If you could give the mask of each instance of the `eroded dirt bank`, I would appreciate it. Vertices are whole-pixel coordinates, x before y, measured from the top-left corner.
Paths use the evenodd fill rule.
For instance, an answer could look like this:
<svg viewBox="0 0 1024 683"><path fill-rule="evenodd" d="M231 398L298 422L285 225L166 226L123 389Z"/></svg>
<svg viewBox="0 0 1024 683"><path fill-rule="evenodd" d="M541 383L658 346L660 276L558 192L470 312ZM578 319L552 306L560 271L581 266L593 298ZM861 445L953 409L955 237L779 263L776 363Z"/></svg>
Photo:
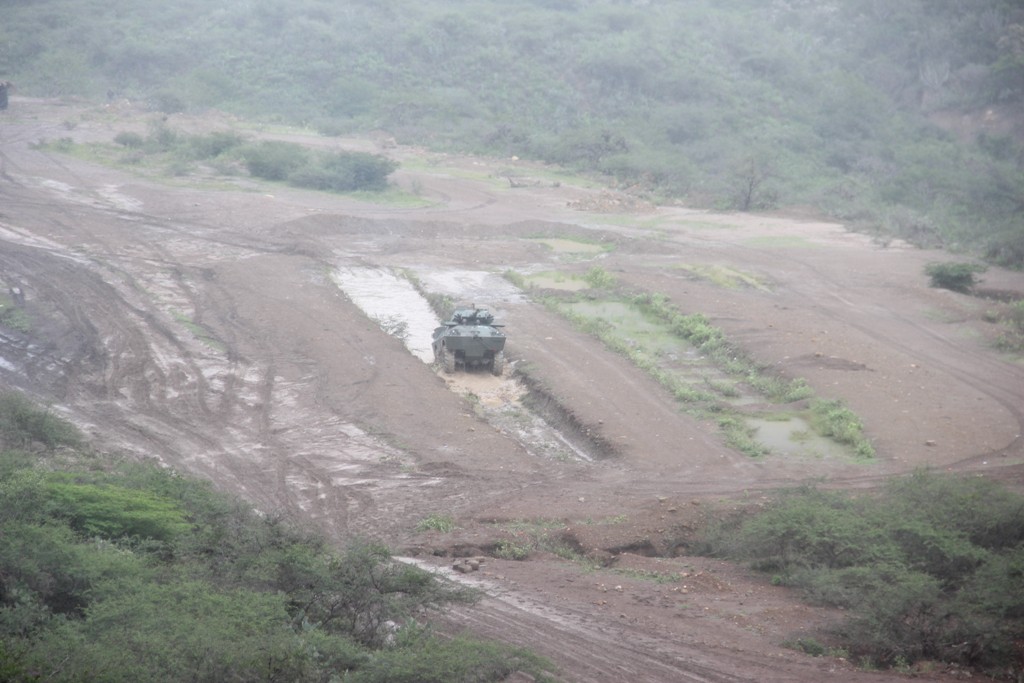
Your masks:
<svg viewBox="0 0 1024 683"><path fill-rule="evenodd" d="M568 681L883 681L895 676L857 671L843 661L811 659L780 647L783 639L831 618L741 568L687 556L673 541L699 520L701 508L726 496L755 501L768 490L812 479L838 486L870 486L892 474L929 466L1023 482L1024 366L990 350L983 301L927 287L922 266L942 256L894 245L884 248L832 224L775 217L710 214L673 207L627 213L605 193L564 182L508 183L509 167L526 176L544 171L519 162L460 159L404 148L386 150L408 166L395 179L429 201L423 208L392 208L321 194L196 179L160 182L34 149L40 139L108 140L124 129L145 129L145 115L126 107L101 109L16 98L0 120L0 271L5 289L16 290L33 322L31 334L8 332L0 340L0 381L53 405L108 449L154 459L208 478L261 506L305 515L339 540L357 533L377 536L423 563L447 566L435 553L478 553L541 522L570 535L582 550L616 562L617 572L586 572L540 552L524 563L491 557L477 574L490 595L479 607L451 615L453 623L528 645L558 660ZM771 456L754 460L725 446L713 423L688 415L655 381L497 277L505 270L582 272L596 265L639 290L665 294L682 310L703 312L753 356L791 377L805 377L818 395L845 400L863 419L878 454L874 460ZM507 326L511 364L504 377L446 378L388 333L341 289L335 273L344 268L411 272L431 290L489 306ZM540 436L521 405L513 376L524 367L557 410L547 415L556 436ZM609 250L567 254L533 239L540 235L601 241ZM985 277L994 288L1024 292L1023 275L992 271ZM729 286L696 273L727 267L758 285ZM232 121L173 117L169 124L192 130L222 129ZM415 530L430 515L451 515L459 528L448 533ZM295 137L310 144L369 149L367 142Z"/></svg>

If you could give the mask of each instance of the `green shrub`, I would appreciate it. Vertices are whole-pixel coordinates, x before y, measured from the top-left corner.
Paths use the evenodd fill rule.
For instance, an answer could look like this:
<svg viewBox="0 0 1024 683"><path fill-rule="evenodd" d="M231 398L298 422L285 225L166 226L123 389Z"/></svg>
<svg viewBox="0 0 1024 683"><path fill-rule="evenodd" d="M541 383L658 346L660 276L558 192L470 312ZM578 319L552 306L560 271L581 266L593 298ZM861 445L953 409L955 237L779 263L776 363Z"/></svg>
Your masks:
<svg viewBox="0 0 1024 683"><path fill-rule="evenodd" d="M265 141L242 148L241 153L245 164L248 170L252 175L266 180L277 181L282 181L286 179L309 161L309 153L302 146L292 143L277 141Z"/></svg>
<svg viewBox="0 0 1024 683"><path fill-rule="evenodd" d="M134 132L123 131L119 133L114 137L113 141L117 144L127 148L137 149L142 147L145 141L142 135Z"/></svg>
<svg viewBox="0 0 1024 683"><path fill-rule="evenodd" d="M163 121L157 121L150 124L148 134L145 139L145 148L147 152L154 153L166 152L171 150L180 142L180 135Z"/></svg>
<svg viewBox="0 0 1024 683"><path fill-rule="evenodd" d="M894 480L882 494L868 496L824 491L807 487L783 493L763 511L751 517L709 525L705 551L750 561L756 569L772 573L780 583L800 588L809 601L845 608L851 616L834 631L851 655L885 666L904 665L922 659L940 660L983 669L1014 668L1014 643L1024 635L1024 497L992 482L980 479L920 473Z"/></svg>
<svg viewBox="0 0 1024 683"><path fill-rule="evenodd" d="M153 94L150 99L150 105L153 110L168 114L173 114L186 111L187 106L184 100L176 93L167 91L160 91Z"/></svg>
<svg viewBox="0 0 1024 683"><path fill-rule="evenodd" d="M319 156L314 164L295 169L287 177L291 184L301 187L336 192L371 191L380 191L386 189L388 184L387 178L398 166L397 162L378 156L362 153L338 153Z"/></svg>
<svg viewBox="0 0 1024 683"><path fill-rule="evenodd" d="M1003 330L999 332L995 342L996 347L1001 350L1012 353L1019 353L1024 352L1024 301L1017 301L1008 305L996 315L996 320L1002 325Z"/></svg>
<svg viewBox="0 0 1024 683"><path fill-rule="evenodd" d="M495 683L506 680L517 671L533 676L537 681L551 681L549 674L553 667L550 662L523 649L481 641L463 636L448 639L435 636L408 625L398 636L396 646L379 652L369 663L345 679L354 683Z"/></svg>
<svg viewBox="0 0 1024 683"><path fill-rule="evenodd" d="M0 444L11 446L27 446L36 441L50 448L62 445L74 446L80 444L81 438L76 428L66 421L58 417L48 410L39 409L30 401L20 394L14 393L0 394Z"/></svg>
<svg viewBox="0 0 1024 683"><path fill-rule="evenodd" d="M26 333L31 329L30 319L22 307L17 305L7 297L0 296L0 324L8 328L19 332Z"/></svg>
<svg viewBox="0 0 1024 683"><path fill-rule="evenodd" d="M769 454L771 450L756 440L756 430L745 423L741 417L727 415L719 418L718 423L725 437L726 443L737 450L751 457L761 457Z"/></svg>
<svg viewBox="0 0 1024 683"><path fill-rule="evenodd" d="M600 267L594 266L587 271L584 276L584 280L592 289L609 289L614 288L617 282L615 277Z"/></svg>
<svg viewBox="0 0 1024 683"><path fill-rule="evenodd" d="M427 531L431 530L446 533L451 532L456 527L453 518L449 515L441 515L435 514L421 520L416 527L416 531Z"/></svg>
<svg viewBox="0 0 1024 683"><path fill-rule="evenodd" d="M942 288L964 293L970 292L977 282L976 275L986 271L987 267L980 264L960 262L954 263L950 262L944 263L932 262L925 267L925 274L929 276L932 287Z"/></svg>
<svg viewBox="0 0 1024 683"><path fill-rule="evenodd" d="M843 404L841 400L814 399L811 403L810 412L811 423L819 433L841 443L853 446L859 456L866 457L873 457L875 453L874 449L863 434L863 427L859 417Z"/></svg>
<svg viewBox="0 0 1024 683"><path fill-rule="evenodd" d="M527 559L531 552L533 543L522 541L517 542L503 539L496 543L493 552L494 556L501 559L520 561Z"/></svg>
<svg viewBox="0 0 1024 683"><path fill-rule="evenodd" d="M48 454L44 470L40 455L0 450L0 680L22 683L44 679L60 683L95 680L112 682L202 680L290 681L310 683L332 680L500 681L519 670L545 681L550 665L524 651L466 638L442 639L428 635L412 623L430 609L474 600L477 593L438 579L427 571L395 561L381 545L357 540L341 551L278 515L259 515L249 503L217 494L211 486L147 464L116 464L90 457L88 470L60 471L74 456L62 450L60 460ZM8 395L0 432L3 443L27 439L37 425L23 417L42 415L18 395Z"/></svg>
<svg viewBox="0 0 1024 683"><path fill-rule="evenodd" d="M142 490L125 488L110 484L76 483L71 476L54 474L46 484L45 490L50 499L54 516L65 520L77 531L87 536L98 536L109 539L132 538L170 541L190 528L183 511L172 501Z"/></svg>
<svg viewBox="0 0 1024 683"><path fill-rule="evenodd" d="M191 157L198 160L213 159L229 151L234 150L244 145L245 139L242 135L228 131L216 131L203 135L188 136L187 142Z"/></svg>

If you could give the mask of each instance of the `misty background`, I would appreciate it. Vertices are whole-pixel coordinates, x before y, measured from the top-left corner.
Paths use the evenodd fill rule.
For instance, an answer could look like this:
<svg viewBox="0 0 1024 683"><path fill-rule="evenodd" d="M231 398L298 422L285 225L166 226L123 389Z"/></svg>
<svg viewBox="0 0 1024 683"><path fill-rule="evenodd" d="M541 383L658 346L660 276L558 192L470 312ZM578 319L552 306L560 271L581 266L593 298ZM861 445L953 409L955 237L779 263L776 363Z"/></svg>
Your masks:
<svg viewBox="0 0 1024 683"><path fill-rule="evenodd" d="M144 102L155 111L200 113L216 109L263 121L304 125L330 136L383 130L400 141L446 150L537 159L607 176L622 188L657 201L728 210L812 210L887 240L898 236L919 245L975 253L1003 266L1024 267L1024 0L222 0L213 4L204 0L0 0L0 80L14 81L16 96Z"/></svg>

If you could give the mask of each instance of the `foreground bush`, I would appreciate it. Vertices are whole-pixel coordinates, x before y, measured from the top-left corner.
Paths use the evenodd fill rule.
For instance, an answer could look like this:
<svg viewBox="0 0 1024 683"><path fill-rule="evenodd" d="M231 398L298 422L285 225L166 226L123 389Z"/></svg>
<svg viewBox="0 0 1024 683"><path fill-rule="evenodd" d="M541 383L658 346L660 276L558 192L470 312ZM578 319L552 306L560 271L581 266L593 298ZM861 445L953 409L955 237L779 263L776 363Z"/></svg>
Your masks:
<svg viewBox="0 0 1024 683"><path fill-rule="evenodd" d="M208 485L153 466L115 464L89 459L89 468L63 469L48 450L31 455L0 449L0 681L110 682L249 681L461 681L477 683L502 680L517 669L547 681L550 664L521 650L470 638L442 639L418 621L432 609L473 601L476 595L417 568L396 562L380 544L354 540L341 552L280 516L256 514L250 505L218 494ZM0 443L40 442L45 434L56 444L78 443L71 427L18 397L0 398ZM75 460L64 451L60 461Z"/></svg>
<svg viewBox="0 0 1024 683"><path fill-rule="evenodd" d="M801 589L810 601L848 610L851 616L831 633L848 652L866 662L889 666L927 659L951 662L980 669L1024 673L1024 662L1014 644L1024 638L1024 498L982 478L965 479L923 473L893 481L881 495L861 496L803 488L780 495L768 509L752 517L731 520L709 535L708 552L750 561L756 569L772 573L775 581Z"/></svg>

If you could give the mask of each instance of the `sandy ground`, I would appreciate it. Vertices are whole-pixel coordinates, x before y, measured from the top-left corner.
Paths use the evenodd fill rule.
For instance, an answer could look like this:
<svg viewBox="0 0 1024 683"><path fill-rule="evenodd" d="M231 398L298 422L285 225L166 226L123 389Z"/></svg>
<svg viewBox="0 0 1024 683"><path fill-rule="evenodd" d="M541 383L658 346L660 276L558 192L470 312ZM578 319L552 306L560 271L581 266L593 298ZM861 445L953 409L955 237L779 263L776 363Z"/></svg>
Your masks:
<svg viewBox="0 0 1024 683"><path fill-rule="evenodd" d="M453 556L492 555L499 545L555 535L609 566L594 571L538 551L522 562L492 557L469 578L488 593L480 605L448 614L447 623L531 647L557 661L565 681L889 681L897 675L862 671L842 659L807 657L781 645L836 617L800 604L790 592L743 568L686 554L686 540L712 503L756 504L777 488L812 480L835 487L872 487L892 475L926 467L1024 484L1024 364L991 350L996 327L982 316L992 302L927 287L923 266L946 256L893 243L883 247L836 224L789 217L707 213L678 207L649 208L599 188L551 178L550 170L517 161L459 158L366 140L331 140L281 132L273 135L330 148L382 152L404 163L394 182L423 198L422 205L397 207L227 178L191 176L160 180L34 149L39 140L109 141L123 130L145 131L149 116L126 105L104 107L15 98L0 118L0 275L34 322L29 335L0 329L0 385L28 392L82 427L105 450L158 461L203 477L261 507L301 515L340 542L358 533L378 537L412 560L448 573ZM704 313L752 356L787 377L804 377L819 396L842 399L863 418L877 458L773 454L756 460L728 448L712 422L688 414L653 380L510 285L500 273L583 272L597 265L637 290L667 295L682 311ZM378 273L386 291L404 270L432 291L489 306L507 326L509 366L501 379L486 374L446 376L381 328L337 273ZM167 124L186 131L242 129L239 122L215 114L203 118L171 117ZM565 252L536 237L600 240L611 248L601 252ZM1024 274L991 270L984 286L1024 294ZM453 517L454 532L416 530L431 515ZM743 273L747 285L725 286L695 272ZM544 408L538 414L524 408L522 369ZM394 305L400 314L418 304L412 292Z"/></svg>

